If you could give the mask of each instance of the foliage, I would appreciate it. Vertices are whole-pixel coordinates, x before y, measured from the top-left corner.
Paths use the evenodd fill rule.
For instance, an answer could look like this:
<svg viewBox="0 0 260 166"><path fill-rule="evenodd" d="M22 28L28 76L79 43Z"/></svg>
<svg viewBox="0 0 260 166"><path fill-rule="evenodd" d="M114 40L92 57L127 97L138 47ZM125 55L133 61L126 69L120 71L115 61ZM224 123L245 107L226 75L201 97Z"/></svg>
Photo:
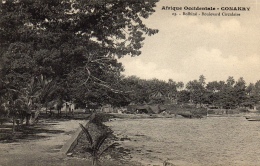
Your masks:
<svg viewBox="0 0 260 166"><path fill-rule="evenodd" d="M102 149L103 148L101 148L104 143L112 133L110 132L105 132L96 139L98 140L93 140L93 138L87 128L80 124L80 126L82 129L82 130L86 136L87 139L89 143L89 145L86 149L87 152L91 154L92 158L92 164L95 165L96 165L98 161L102 154L103 154L111 148L115 147L118 144L114 143L112 144Z"/></svg>
<svg viewBox="0 0 260 166"><path fill-rule="evenodd" d="M0 141L4 141L9 140L7 141L13 140L14 135L10 133L0 133Z"/></svg>
<svg viewBox="0 0 260 166"><path fill-rule="evenodd" d="M121 81L120 72L124 70L122 64L117 61L117 59L126 55L135 56L140 55L145 37L156 34L158 30L149 28L143 23L143 19L147 19L154 11L154 8L158 0L127 1L121 0L117 1L113 0L99 1L64 0L50 1L35 0L19 1L6 0L0 3L0 39L0 59L2 63L1 73L3 76L1 83L4 82L4 86L7 90L4 95L14 95L13 93L20 92L27 87L31 79L43 77L48 83L40 87L46 90L40 94L38 103L42 104L56 99L68 101L73 100L80 103L95 102L100 102L100 104L111 103L118 106L129 103L128 96L124 91L124 88L120 85ZM118 103L118 99L122 99Z"/></svg>
<svg viewBox="0 0 260 166"><path fill-rule="evenodd" d="M147 79L141 79L135 76L131 76L123 79L122 82L124 88L128 93L128 97L132 103L137 104L142 104L146 103L153 104L162 104L168 101L171 102L177 99L177 92L182 86L183 88L183 84L184 83L180 82L177 83L170 79L168 82L156 79L151 79L145 80Z"/></svg>
<svg viewBox="0 0 260 166"><path fill-rule="evenodd" d="M202 74L198 80L189 81L186 85L186 89L178 90L178 84L184 84L180 82L177 83L171 79L167 83L164 81L156 79L152 79L148 80L139 78L134 76L124 78L122 84L129 93L128 97L131 102L135 104L158 103L163 103L167 101L172 101L168 104L176 103L181 104L189 103L203 107L203 105L210 105L228 109L232 108L243 107L247 107L251 108L260 101L260 81L258 81L254 84L252 83L247 86L243 78L239 78L236 82L233 77L228 77L227 81L214 81L206 83L205 81L206 79Z"/></svg>
<svg viewBox="0 0 260 166"><path fill-rule="evenodd" d="M186 90L181 90L183 91L179 91L178 94L178 101L177 99L178 103L189 103L190 99L190 92Z"/></svg>
<svg viewBox="0 0 260 166"><path fill-rule="evenodd" d="M90 117L90 122L107 129L108 128L104 125L103 124L104 122L108 122L110 118L111 119L115 118L114 115L105 113L104 113L92 113Z"/></svg>
<svg viewBox="0 0 260 166"><path fill-rule="evenodd" d="M110 104L117 107L125 106L131 103L139 104L150 103L164 103L168 102L189 103L200 105L214 105L222 108L245 107L251 107L260 101L260 81L247 86L245 81L241 77L237 81L230 75L226 81L214 81L206 83L206 78L201 74L197 80L192 80L187 83L185 90L183 83L169 78L168 82L156 79L145 80L134 76L130 77L125 77L120 74L124 70L122 64L118 62L118 58L125 56L139 56L146 36L155 35L159 31L148 27L142 22L153 13L158 0L134 0L130 1L118 0L85 1L77 0L59 0L55 1L37 0L20 0L16 1L7 0L0 3L0 60L1 64L0 73L1 77L0 84L0 96L8 101L1 100L1 105L10 100L12 104L21 101L25 104L24 109L29 110L40 105L44 105L53 100L66 101L75 101L81 105L95 103L99 103L99 105Z"/></svg>
<svg viewBox="0 0 260 166"><path fill-rule="evenodd" d="M205 82L205 80L204 76L201 76L199 82L198 80L190 81L187 83L186 88L190 93L190 99L193 103L198 104L202 105L201 104L205 101L205 95L206 91L204 86Z"/></svg>

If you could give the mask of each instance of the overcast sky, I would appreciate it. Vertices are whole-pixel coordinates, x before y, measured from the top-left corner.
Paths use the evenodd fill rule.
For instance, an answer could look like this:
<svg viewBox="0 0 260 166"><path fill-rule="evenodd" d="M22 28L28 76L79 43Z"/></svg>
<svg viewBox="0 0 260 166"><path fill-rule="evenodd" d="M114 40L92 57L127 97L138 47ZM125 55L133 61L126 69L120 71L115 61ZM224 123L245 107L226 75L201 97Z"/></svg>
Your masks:
<svg viewBox="0 0 260 166"><path fill-rule="evenodd" d="M227 0L215 2L215 0L162 0L157 4L156 11L149 19L144 21L149 27L159 29L159 33L151 37L147 37L144 42L141 55L137 57L125 57L120 60L125 67L124 75L135 75L143 79L157 78L163 80L173 79L175 81L182 81L185 83L190 80L198 79L201 74L205 76L207 82L215 80L227 80L228 76L233 76L236 80L240 77L243 77L247 83L252 82L254 83L260 79L260 54L259 49L260 29L260 0L257 6L257 0ZM182 14L189 11L183 9L185 6L192 7L213 7L217 8L226 7L250 7L250 11L233 11L234 13L238 13L242 16L180 16L172 16L172 13ZM162 6L182 7L182 11L162 10ZM222 14L222 12L231 13L232 11L222 11L220 9L216 11L197 11L198 15L202 12L213 12ZM189 12L196 12L194 9Z"/></svg>

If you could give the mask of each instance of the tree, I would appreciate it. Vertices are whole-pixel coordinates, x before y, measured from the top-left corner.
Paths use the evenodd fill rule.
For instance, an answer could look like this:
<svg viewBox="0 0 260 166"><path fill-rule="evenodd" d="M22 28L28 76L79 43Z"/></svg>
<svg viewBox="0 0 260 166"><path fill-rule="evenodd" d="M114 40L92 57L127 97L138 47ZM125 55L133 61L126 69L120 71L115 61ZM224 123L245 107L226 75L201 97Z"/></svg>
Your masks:
<svg viewBox="0 0 260 166"><path fill-rule="evenodd" d="M207 86L206 84L207 96L209 104L217 105L222 106L221 104L223 104L218 100L221 100L221 97L220 97L223 92L223 90L225 86L225 82L223 81L211 81L213 82L208 82Z"/></svg>
<svg viewBox="0 0 260 166"><path fill-rule="evenodd" d="M169 84L164 81L153 78L155 79L148 80L146 81L146 85L148 88L149 97L150 103L157 104L163 104L166 100L166 98L172 99L171 98L173 94L172 93L172 92L177 89L172 89L174 85L175 84Z"/></svg>
<svg viewBox="0 0 260 166"><path fill-rule="evenodd" d="M19 1L6 0L0 4L0 46L1 50L0 59L4 61L2 70L5 82L9 77L13 77L20 85L14 87L18 91L25 87L28 82L29 78L34 78L42 76L48 80L53 80L58 87L65 87L59 89L55 92L57 96L61 96L65 100L71 100L74 98L85 101L90 100L96 101L99 97L105 102L109 98L115 95L115 89L119 86L113 84L123 69L122 64L118 63L117 59L126 55L137 56L141 53L140 49L146 36L156 34L158 30L148 28L141 20L147 18L154 12L154 8L158 0L127 1L121 0L117 1L113 0L89 1L73 0L52 0L48 1L38 0ZM23 79L19 79L15 77L23 77ZM81 89L85 89L81 94Z"/></svg>
<svg viewBox="0 0 260 166"><path fill-rule="evenodd" d="M253 83L249 83L249 84L246 88L246 93L250 96L253 92L255 88L255 85Z"/></svg>
<svg viewBox="0 0 260 166"><path fill-rule="evenodd" d="M229 87L231 86L226 85L219 93L218 91L218 99L216 103L220 108L224 108L228 109L235 108L236 106L236 97L235 97L233 88Z"/></svg>
<svg viewBox="0 0 260 166"><path fill-rule="evenodd" d="M177 99L178 103L188 103L190 99L190 92L186 90L182 90L178 92L178 98Z"/></svg>
<svg viewBox="0 0 260 166"><path fill-rule="evenodd" d="M182 90L184 87L184 83L180 81L181 82L177 82L176 86L177 90Z"/></svg>
<svg viewBox="0 0 260 166"><path fill-rule="evenodd" d="M260 81L257 81L255 84L251 83L246 87L247 98L246 103L242 103L244 104L244 106L252 107L256 105L258 102L259 104L260 98Z"/></svg>
<svg viewBox="0 0 260 166"><path fill-rule="evenodd" d="M177 99L177 93L178 83L177 83L171 79L169 79L168 82L168 84L164 86L167 86L167 99L171 102L173 102L174 99Z"/></svg>
<svg viewBox="0 0 260 166"><path fill-rule="evenodd" d="M135 76L131 76L123 79L122 80L125 91L129 92L129 97L130 101L136 104L141 104L150 102L149 101L150 94L149 91L149 87L147 85L147 81L145 80L143 80Z"/></svg>
<svg viewBox="0 0 260 166"><path fill-rule="evenodd" d="M186 88L190 93L190 101L196 104L199 104L201 106L206 100L206 90L204 86L205 77L204 76L200 76L201 81L196 80L190 81L187 83Z"/></svg>
<svg viewBox="0 0 260 166"><path fill-rule="evenodd" d="M255 86L254 93L259 94L260 94L260 80L258 80L255 84L254 88Z"/></svg>
<svg viewBox="0 0 260 166"><path fill-rule="evenodd" d="M199 78L199 80L200 84L204 86L206 83L205 81L206 79L204 75L200 75Z"/></svg>
<svg viewBox="0 0 260 166"><path fill-rule="evenodd" d="M246 89L246 83L242 77L241 76L235 84L234 87L234 94L235 96L233 97L236 97L236 103L238 106L242 106L240 105L245 102L247 98Z"/></svg>
<svg viewBox="0 0 260 166"><path fill-rule="evenodd" d="M211 82L208 82L207 86L206 84L206 89L211 92L214 93L220 90L221 88L221 86L219 82L215 81Z"/></svg>
<svg viewBox="0 0 260 166"><path fill-rule="evenodd" d="M226 81L228 86L233 86L235 83L235 79L231 76L229 76L227 80L228 81Z"/></svg>

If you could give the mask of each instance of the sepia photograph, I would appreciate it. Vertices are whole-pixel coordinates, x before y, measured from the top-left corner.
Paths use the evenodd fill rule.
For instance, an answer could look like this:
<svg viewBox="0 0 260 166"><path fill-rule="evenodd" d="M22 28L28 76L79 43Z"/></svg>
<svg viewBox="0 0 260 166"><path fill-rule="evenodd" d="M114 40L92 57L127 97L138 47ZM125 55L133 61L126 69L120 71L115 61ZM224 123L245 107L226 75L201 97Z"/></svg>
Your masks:
<svg viewBox="0 0 260 166"><path fill-rule="evenodd" d="M260 165L260 94L260 18L260 1L255 0L87 0L0 0L0 166L255 166Z"/></svg>

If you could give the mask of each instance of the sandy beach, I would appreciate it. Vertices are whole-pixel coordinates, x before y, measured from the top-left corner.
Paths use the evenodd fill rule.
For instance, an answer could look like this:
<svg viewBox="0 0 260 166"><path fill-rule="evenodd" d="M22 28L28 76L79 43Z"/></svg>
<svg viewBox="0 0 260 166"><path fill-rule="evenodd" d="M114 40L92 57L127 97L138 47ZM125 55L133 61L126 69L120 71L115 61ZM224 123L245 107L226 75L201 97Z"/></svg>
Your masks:
<svg viewBox="0 0 260 166"><path fill-rule="evenodd" d="M260 161L259 157L260 153L260 127L260 122L249 122L243 117L211 117L213 118L195 119L177 119L171 118L167 119L163 118L151 119L117 119L113 121L104 123L112 129L117 137L122 138L120 142L121 146L126 149L129 149L132 157L131 161L136 161L140 162L144 165L161 165L165 161L169 161L177 165L239 165L259 165Z"/></svg>

